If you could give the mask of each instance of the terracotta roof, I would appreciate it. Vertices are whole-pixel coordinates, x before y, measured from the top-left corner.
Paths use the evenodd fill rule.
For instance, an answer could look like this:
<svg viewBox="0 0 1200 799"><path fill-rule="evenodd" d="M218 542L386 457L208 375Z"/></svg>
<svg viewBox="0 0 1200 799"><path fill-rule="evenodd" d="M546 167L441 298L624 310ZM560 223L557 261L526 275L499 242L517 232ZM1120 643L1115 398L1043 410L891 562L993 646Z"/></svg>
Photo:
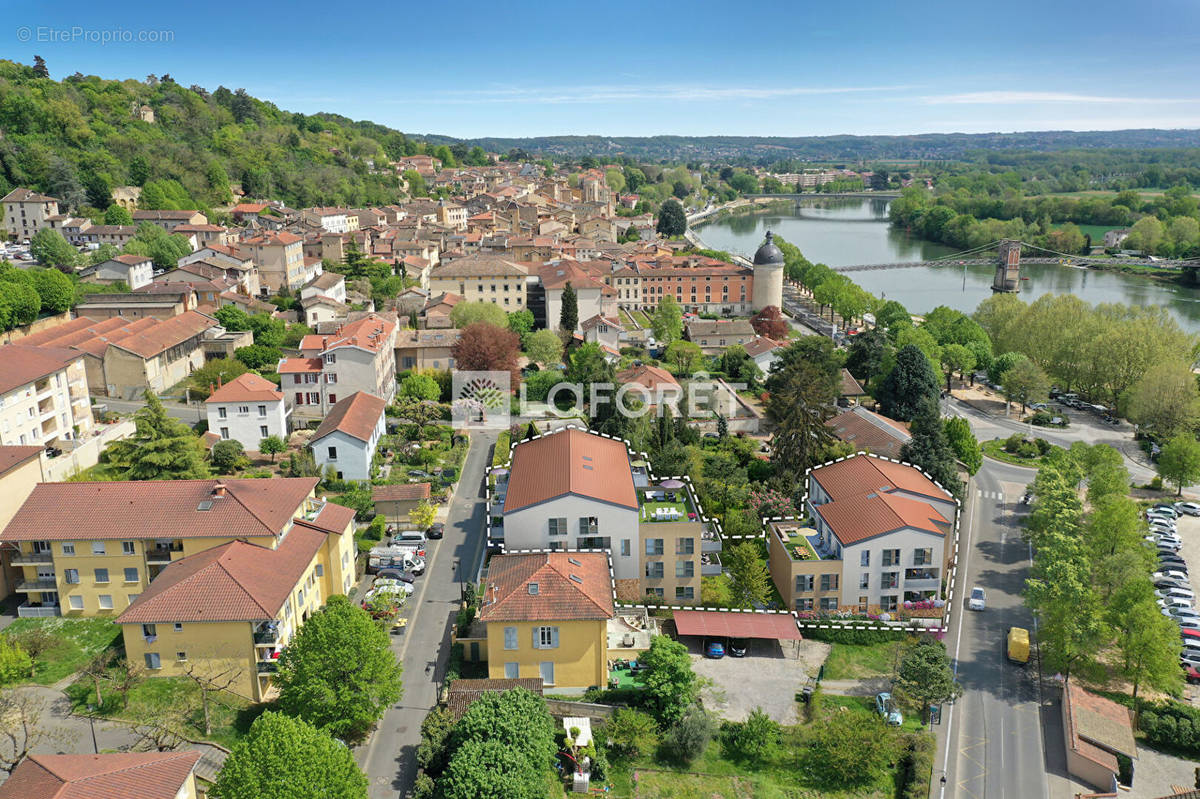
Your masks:
<svg viewBox="0 0 1200 799"><path fill-rule="evenodd" d="M39 446L0 446L0 477L20 465L41 454L43 448Z"/></svg>
<svg viewBox="0 0 1200 799"><path fill-rule="evenodd" d="M839 395L844 397L851 396L864 396L866 393L862 387L849 371L849 370L842 367L840 377L840 384Z"/></svg>
<svg viewBox="0 0 1200 799"><path fill-rule="evenodd" d="M159 320L158 324L141 332L112 343L117 348L128 351L143 358L153 357L192 338L217 325L216 320L194 311L185 311L184 313L164 320Z"/></svg>
<svg viewBox="0 0 1200 799"><path fill-rule="evenodd" d="M451 347L461 338L461 330L454 328L428 328L426 329L406 329L399 332L395 345L396 349L407 348L430 347Z"/></svg>
<svg viewBox="0 0 1200 799"><path fill-rule="evenodd" d="M456 679L449 686L447 696L447 706L456 719L461 717L472 703L485 693L497 693L517 688L523 688L540 696L544 692L541 677L533 678L499 679Z"/></svg>
<svg viewBox="0 0 1200 799"><path fill-rule="evenodd" d="M898 458L904 444L911 440L911 435L902 423L891 420L860 406L856 406L830 419L826 424L838 439L876 454L891 458Z"/></svg>
<svg viewBox="0 0 1200 799"><path fill-rule="evenodd" d="M505 276L524 276L529 273L525 268L511 260L489 255L469 255L435 267L431 274L431 278L486 276L500 275Z"/></svg>
<svg viewBox="0 0 1200 799"><path fill-rule="evenodd" d="M352 346L377 352L381 349L386 340L397 327L395 322L373 313L343 325L335 333L327 335L312 334L304 336L299 345L300 351L314 351L327 352L339 347Z"/></svg>
<svg viewBox="0 0 1200 799"><path fill-rule="evenodd" d="M133 266L154 260L151 257L145 256L126 254L119 254L108 260L116 261L126 265Z"/></svg>
<svg viewBox="0 0 1200 799"><path fill-rule="evenodd" d="M1115 753L1119 753L1136 759L1137 751L1133 730L1132 715L1128 708L1111 700L1093 694L1074 684L1068 678L1063 685L1063 701L1067 710L1068 732L1071 748L1090 760L1117 771Z"/></svg>
<svg viewBox="0 0 1200 799"><path fill-rule="evenodd" d="M728 335L733 336L755 336L755 331L748 320L693 320L685 324L689 340L695 341L698 336Z"/></svg>
<svg viewBox="0 0 1200 799"><path fill-rule="evenodd" d="M235 540L175 561L168 565L116 620L118 624L135 623L245 621L269 620L275 617L325 541L326 535L305 525L295 525L274 549Z"/></svg>
<svg viewBox="0 0 1200 799"><path fill-rule="evenodd" d="M243 241L244 244L252 246L274 246L295 244L303 241L302 237L286 231L269 231Z"/></svg>
<svg viewBox="0 0 1200 799"><path fill-rule="evenodd" d="M236 479L44 483L37 486L0 535L4 542L38 540L87 540L191 538L219 535L239 538L279 534L299 510L318 482L318 478ZM213 496L217 485L225 485L225 496Z"/></svg>
<svg viewBox="0 0 1200 799"><path fill-rule="evenodd" d="M912 528L943 537L949 530L949 522L929 503L898 494L880 493L871 493L830 502L814 506L815 510L827 523L833 533L843 545L849 545L904 528Z"/></svg>
<svg viewBox="0 0 1200 799"><path fill-rule="evenodd" d="M428 499L431 495L431 485L427 482L419 483L378 485L372 488L372 500L376 502L383 501L402 501Z"/></svg>
<svg viewBox="0 0 1200 799"><path fill-rule="evenodd" d="M777 640L803 640L794 617L786 613L754 612L733 613L728 611L676 610L672 615L678 634L689 635Z"/></svg>
<svg viewBox="0 0 1200 799"><path fill-rule="evenodd" d="M353 532L351 525L355 517L355 510L328 500L313 520L296 519L296 524L335 533L341 536L349 530Z"/></svg>
<svg viewBox="0 0 1200 799"><path fill-rule="evenodd" d="M332 288L344 282L344 276L338 273L332 272L323 272L314 278L306 284L303 288L308 288L327 289Z"/></svg>
<svg viewBox="0 0 1200 799"><path fill-rule="evenodd" d="M517 444L514 451L503 513L509 513L569 494L585 497L620 506L636 509L638 505L627 450L622 441L607 438L575 428L569 428Z"/></svg>
<svg viewBox="0 0 1200 799"><path fill-rule="evenodd" d="M576 289L585 288L601 288L604 284L591 275L578 264L572 261L562 261L555 263L542 265L537 269L545 289L559 289L564 288L568 282Z"/></svg>
<svg viewBox="0 0 1200 799"><path fill-rule="evenodd" d="M638 383L655 392L660 386L673 386L678 388L679 384L671 374L662 368L643 363L643 364L633 366L615 375L621 384Z"/></svg>
<svg viewBox="0 0 1200 799"><path fill-rule="evenodd" d="M782 344L764 336L758 336L753 340L744 344L743 347L749 356L753 358L781 347Z"/></svg>
<svg viewBox="0 0 1200 799"><path fill-rule="evenodd" d="M838 462L814 468L810 474L833 500L866 494L875 491L897 489L927 497L948 501L952 500L950 494L938 486L915 467L864 454L859 454Z"/></svg>
<svg viewBox="0 0 1200 799"><path fill-rule="evenodd" d="M56 198L46 195L37 193L27 188L19 187L11 191L1 199L0 202L59 202Z"/></svg>
<svg viewBox="0 0 1200 799"><path fill-rule="evenodd" d="M496 555L490 560L479 618L484 621L520 621L608 619L614 615L613 586L607 554L595 552L540 552Z"/></svg>
<svg viewBox="0 0 1200 799"><path fill-rule="evenodd" d="M319 357L312 358L287 358L281 361L278 370L278 374L293 373L319 373L323 371L323 360Z"/></svg>
<svg viewBox="0 0 1200 799"><path fill-rule="evenodd" d="M257 214L264 210L269 206L265 203L242 203L235 206L231 209L231 213L236 214L253 213Z"/></svg>
<svg viewBox="0 0 1200 799"><path fill-rule="evenodd" d="M275 384L255 373L247 372L230 381L214 391L205 403L223 403L243 401L252 402L274 401L283 400L283 394Z"/></svg>
<svg viewBox="0 0 1200 799"><path fill-rule="evenodd" d="M359 391L337 402L314 433L310 442L314 442L336 431L340 432L365 442L369 441L385 411L387 403L382 399L366 392Z"/></svg>
<svg viewBox="0 0 1200 799"><path fill-rule="evenodd" d="M71 363L82 356L79 352L65 348L24 346L19 344L0 345L0 396L64 369Z"/></svg>
<svg viewBox="0 0 1200 799"><path fill-rule="evenodd" d="M5 783L0 786L0 799L145 799L174 799L203 755L197 751L85 754L31 754L15 768Z"/></svg>

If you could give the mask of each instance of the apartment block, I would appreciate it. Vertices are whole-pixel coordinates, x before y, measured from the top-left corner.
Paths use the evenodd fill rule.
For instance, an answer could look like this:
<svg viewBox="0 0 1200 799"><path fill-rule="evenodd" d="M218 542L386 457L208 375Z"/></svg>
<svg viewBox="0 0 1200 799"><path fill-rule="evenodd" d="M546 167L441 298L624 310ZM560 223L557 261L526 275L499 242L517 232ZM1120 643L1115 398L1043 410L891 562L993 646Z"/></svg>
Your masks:
<svg viewBox="0 0 1200 799"><path fill-rule="evenodd" d="M15 446L46 446L59 441L76 439L91 432L94 427L83 354L75 350L58 347L37 347L12 344L0 348L0 445Z"/></svg>
<svg viewBox="0 0 1200 799"><path fill-rule="evenodd" d="M283 359L280 363L281 388L292 405L296 420L312 420L326 417L340 398L358 392L372 394L390 404L396 393L395 345L398 326L394 318L371 314L344 325L330 335L306 335L299 345L300 357Z"/></svg>

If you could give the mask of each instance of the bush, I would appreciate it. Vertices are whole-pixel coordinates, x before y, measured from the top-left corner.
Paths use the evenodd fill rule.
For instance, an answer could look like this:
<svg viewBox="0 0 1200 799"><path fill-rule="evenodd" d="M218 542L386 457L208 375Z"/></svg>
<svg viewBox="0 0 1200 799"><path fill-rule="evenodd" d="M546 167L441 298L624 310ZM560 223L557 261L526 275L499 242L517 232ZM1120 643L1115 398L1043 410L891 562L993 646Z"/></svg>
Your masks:
<svg viewBox="0 0 1200 799"><path fill-rule="evenodd" d="M1139 727L1146 734L1147 742L1159 748L1180 752L1191 756L1200 754L1200 710L1187 704L1170 700L1155 703L1145 703L1139 718Z"/></svg>
<svg viewBox="0 0 1200 799"><path fill-rule="evenodd" d="M449 756L448 747L449 736L453 729L455 719L448 709L441 707L436 707L427 714L421 725L421 740L417 752L417 761L421 768L428 772L439 773L444 769Z"/></svg>
<svg viewBox="0 0 1200 799"><path fill-rule="evenodd" d="M582 695L582 701L592 703L613 705L638 706L641 702L643 695L641 688L629 686L611 689L601 688L590 688Z"/></svg>
<svg viewBox="0 0 1200 799"><path fill-rule="evenodd" d="M1020 446L1024 443L1024 437L1019 433L1014 433L1004 441L1004 450L1011 454L1018 454Z"/></svg>
<svg viewBox="0 0 1200 799"><path fill-rule="evenodd" d="M384 515L380 514L374 517L364 532L363 537L370 540L377 541L382 540L386 527Z"/></svg>
<svg viewBox="0 0 1200 799"><path fill-rule="evenodd" d="M688 765L704 754L715 730L713 720L703 708L693 704L677 724L668 730L663 743L665 753L668 758L682 765Z"/></svg>
<svg viewBox="0 0 1200 799"><path fill-rule="evenodd" d="M1034 443L1040 456L1043 456L1049 453L1053 446L1045 439L1039 437L1034 439Z"/></svg>
<svg viewBox="0 0 1200 799"><path fill-rule="evenodd" d="M244 468L249 465L249 461L244 455L244 448L240 442L232 439L218 441L212 448L211 455L213 468L220 474L229 474L239 469Z"/></svg>
<svg viewBox="0 0 1200 799"><path fill-rule="evenodd" d="M934 742L931 737L924 734L915 734L909 737L904 755L900 763L899 776L901 787L900 799L924 799L928 796L934 757Z"/></svg>
<svg viewBox="0 0 1200 799"><path fill-rule="evenodd" d="M29 654L17 642L6 637L0 636L0 684L8 684L31 676L33 669L33 661Z"/></svg>
<svg viewBox="0 0 1200 799"><path fill-rule="evenodd" d="M889 641L901 640L908 634L903 630L864 630L845 628L822 629L817 627L804 628L805 638L832 643L863 645Z"/></svg>
<svg viewBox="0 0 1200 799"><path fill-rule="evenodd" d="M726 722L722 724L720 736L723 750L727 758L745 763L756 763L771 760L782 738L780 725L764 713L758 706L751 713L745 722Z"/></svg>
<svg viewBox="0 0 1200 799"><path fill-rule="evenodd" d="M1148 486L1151 490L1161 491L1163 486L1163 481L1161 475L1155 475L1151 480Z"/></svg>
<svg viewBox="0 0 1200 799"><path fill-rule="evenodd" d="M1016 450L1017 457L1032 459L1037 458L1040 454L1037 446L1032 442L1025 441L1020 443Z"/></svg>
<svg viewBox="0 0 1200 799"><path fill-rule="evenodd" d="M655 750L658 744L657 726L653 718L646 713L633 709L623 708L617 710L604 727L604 737L609 741L609 745L615 755L633 759L643 757Z"/></svg>

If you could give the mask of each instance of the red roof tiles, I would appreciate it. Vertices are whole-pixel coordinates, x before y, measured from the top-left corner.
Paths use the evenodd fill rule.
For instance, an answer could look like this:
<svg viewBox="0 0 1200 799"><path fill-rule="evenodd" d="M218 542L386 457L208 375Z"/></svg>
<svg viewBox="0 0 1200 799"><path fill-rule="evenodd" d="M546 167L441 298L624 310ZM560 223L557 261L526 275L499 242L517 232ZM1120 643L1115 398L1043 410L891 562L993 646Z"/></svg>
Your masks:
<svg viewBox="0 0 1200 799"><path fill-rule="evenodd" d="M175 799L202 755L197 751L166 752L82 754L31 754L15 768L5 783L0 786L0 799L132 799Z"/></svg>
<svg viewBox="0 0 1200 799"><path fill-rule="evenodd" d="M427 499L431 496L431 485L427 481L422 483L394 484L375 486L372 490L372 500L376 502L385 501L405 501Z"/></svg>
<svg viewBox="0 0 1200 799"><path fill-rule="evenodd" d="M569 494L590 498L616 505L636 509L638 505L625 443L574 428L568 429L519 443L514 450L504 509L505 514Z"/></svg>
<svg viewBox="0 0 1200 799"><path fill-rule="evenodd" d="M43 448L39 446L0 446L0 475L3 475L20 465L41 454Z"/></svg>
<svg viewBox="0 0 1200 799"><path fill-rule="evenodd" d="M815 510L828 523L834 534L843 545L849 545L904 528L912 528L943 537L949 530L949 522L928 503L897 494L879 493L816 505Z"/></svg>
<svg viewBox="0 0 1200 799"><path fill-rule="evenodd" d="M0 395L4 394L62 370L74 361L82 357L80 352L64 348L23 346L18 344L0 346Z"/></svg>
<svg viewBox="0 0 1200 799"><path fill-rule="evenodd" d="M247 372L230 381L213 392L205 403L254 402L277 401L283 399L283 394L275 384L255 373Z"/></svg>
<svg viewBox="0 0 1200 799"><path fill-rule="evenodd" d="M867 494L873 491L897 489L944 501L951 501L951 496L915 467L864 454L860 454L841 461L813 468L812 475L832 500Z"/></svg>
<svg viewBox="0 0 1200 799"><path fill-rule="evenodd" d="M478 614L482 621L519 621L609 619L614 615L613 585L606 554L593 552L544 552L496 555L489 562L482 607Z"/></svg>
<svg viewBox="0 0 1200 799"><path fill-rule="evenodd" d="M365 442L369 441L386 408L386 401L376 396L360 390L336 403L314 433L311 441L314 442L336 431L340 432Z"/></svg>

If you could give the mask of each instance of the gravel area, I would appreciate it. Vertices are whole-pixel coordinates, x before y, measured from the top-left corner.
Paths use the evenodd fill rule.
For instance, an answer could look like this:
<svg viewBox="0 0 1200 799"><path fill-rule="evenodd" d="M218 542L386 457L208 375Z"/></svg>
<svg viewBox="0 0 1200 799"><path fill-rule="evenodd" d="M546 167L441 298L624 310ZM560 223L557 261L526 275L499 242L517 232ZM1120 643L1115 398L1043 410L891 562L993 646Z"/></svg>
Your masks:
<svg viewBox="0 0 1200 799"><path fill-rule="evenodd" d="M829 653L829 644L806 640L800 642L798 653L791 642L781 644L771 641L755 641L745 658L708 659L693 653L693 668L698 675L712 681L700 694L705 707L727 720L744 721L755 707L761 707L773 720L789 725L799 723L798 708L795 696L810 677L814 677Z"/></svg>

